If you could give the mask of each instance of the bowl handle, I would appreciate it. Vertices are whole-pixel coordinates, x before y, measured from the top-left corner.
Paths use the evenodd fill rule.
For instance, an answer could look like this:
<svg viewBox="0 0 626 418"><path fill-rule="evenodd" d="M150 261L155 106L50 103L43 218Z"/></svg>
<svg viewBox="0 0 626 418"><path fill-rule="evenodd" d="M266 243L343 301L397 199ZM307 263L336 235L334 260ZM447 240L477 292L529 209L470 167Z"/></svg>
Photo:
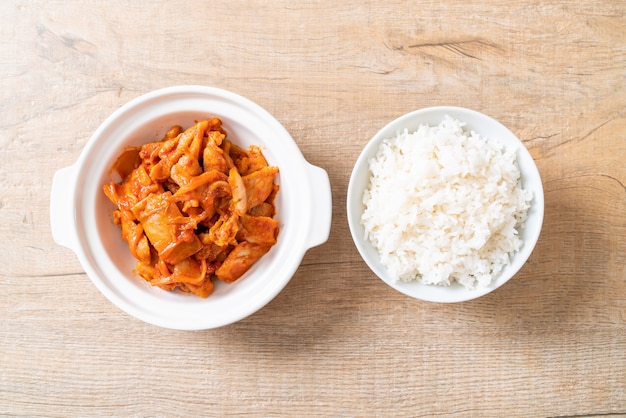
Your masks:
<svg viewBox="0 0 626 418"><path fill-rule="evenodd" d="M307 241L309 248L315 247L324 243L328 240L331 228L332 214L332 197L329 177L326 171L319 167L309 164L307 168L309 173L309 179L313 198L312 203L312 222Z"/></svg>
<svg viewBox="0 0 626 418"><path fill-rule="evenodd" d="M55 242L76 252L78 245L78 239L75 224L75 192L77 177L77 169L76 164L59 170L55 173L52 183L50 199L50 219L53 238Z"/></svg>

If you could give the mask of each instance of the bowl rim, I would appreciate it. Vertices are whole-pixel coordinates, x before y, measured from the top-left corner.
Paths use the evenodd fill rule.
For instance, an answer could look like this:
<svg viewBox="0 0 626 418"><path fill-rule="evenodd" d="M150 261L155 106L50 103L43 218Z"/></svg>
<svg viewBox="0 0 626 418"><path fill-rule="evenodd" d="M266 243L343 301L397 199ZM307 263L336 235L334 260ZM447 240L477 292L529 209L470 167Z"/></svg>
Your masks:
<svg viewBox="0 0 626 418"><path fill-rule="evenodd" d="M533 158L521 140L510 130L497 120L479 111L457 106L433 106L419 109L406 113L389 122L368 140L355 163L349 180L346 205L349 228L354 243L362 259L373 273L381 280L394 289L412 298L428 302L453 303L468 301L478 298L494 291L502 286L518 273L533 252L541 232L544 214L544 194L540 173ZM448 287L422 284L417 281L411 282L396 281L379 261L377 252L364 236L364 229L360 222L360 217L363 211L362 194L369 180L368 160L376 153L381 142L407 128L410 132L416 130L420 124L438 124L447 115L465 123L465 129L477 131L481 136L491 137L483 134L485 130L499 133L498 138L506 146L513 143L517 148L517 161L525 188L531 187L533 197L526 222L522 232L524 236L524 243L521 249L514 254L512 263L493 279L491 285L467 290L457 282Z"/></svg>
<svg viewBox="0 0 626 418"><path fill-rule="evenodd" d="M217 87L189 85L162 88L143 94L125 103L104 120L92 135L74 164L55 173L51 195L51 222L55 241L75 252L87 275L105 297L123 311L145 322L166 328L185 330L196 330L216 328L236 322L260 310L278 295L293 277L308 249L327 241L332 214L330 186L327 173L322 169L307 162L292 137L278 120L259 105L240 95ZM97 199L102 199L101 194L104 160L115 158L128 143L133 132L152 129L152 121L186 113L193 114L199 113L249 122L257 122L254 128L257 140L263 135L262 149L270 164L278 165L281 172L278 179L282 191L291 191L298 196L286 196L280 193L278 198L282 203L277 217L282 223L277 245L251 268L241 283L235 282L231 293L240 292L239 298L231 296L219 301L212 295L205 299L187 295L178 295L152 287L142 279L127 280L135 273L121 271L113 254L102 242L105 238L98 234L98 224L110 222L97 217ZM59 219L56 204L64 200L71 200L63 206L72 212L68 219ZM294 181L288 177L299 177L307 179L296 186ZM171 312L172 307L182 307L183 312ZM302 204L303 208L295 213L295 204ZM245 303L230 307L235 302L240 302L246 296ZM261 279L267 279L267 284L262 287ZM319 198L320 202L313 202L313 195ZM262 270L266 265L273 271ZM221 109L211 108L217 103ZM141 138L142 143L152 140ZM285 246L286 237L291 241ZM215 313L218 304L221 310ZM240 129L235 135L242 135Z"/></svg>

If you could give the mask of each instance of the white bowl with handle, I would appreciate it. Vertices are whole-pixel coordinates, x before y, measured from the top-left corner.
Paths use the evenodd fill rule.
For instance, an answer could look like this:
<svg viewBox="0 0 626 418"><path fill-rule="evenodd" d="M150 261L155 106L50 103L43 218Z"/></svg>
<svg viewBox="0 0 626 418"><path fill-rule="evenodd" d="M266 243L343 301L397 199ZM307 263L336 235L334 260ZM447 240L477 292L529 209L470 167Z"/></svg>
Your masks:
<svg viewBox="0 0 626 418"><path fill-rule="evenodd" d="M53 179L50 210L52 232L55 241L75 253L88 276L105 297L125 312L143 321L166 328L192 330L215 328L236 322L254 313L266 305L285 287L297 270L305 254L310 248L323 244L329 237L332 212L331 189L326 171L307 162L292 137L274 117L255 103L234 93L217 88L204 86L175 86L151 92L132 100L108 117L91 137L76 163L57 171ZM216 280L214 293L206 298L153 287L134 272L136 262L111 215L115 207L102 192L103 185L111 181L110 170L123 148L159 140L173 124L188 128L196 121L217 116L232 142L245 149L250 145L259 145L268 163L279 168L278 183L281 188L275 201L280 230L277 243L236 282L229 284Z"/></svg>

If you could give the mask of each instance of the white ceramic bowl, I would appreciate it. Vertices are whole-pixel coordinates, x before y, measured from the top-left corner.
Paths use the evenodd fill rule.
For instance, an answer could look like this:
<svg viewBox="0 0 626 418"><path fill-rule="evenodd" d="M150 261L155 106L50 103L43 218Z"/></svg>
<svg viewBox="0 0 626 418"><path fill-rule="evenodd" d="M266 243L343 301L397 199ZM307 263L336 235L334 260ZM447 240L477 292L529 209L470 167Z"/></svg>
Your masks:
<svg viewBox="0 0 626 418"><path fill-rule="evenodd" d="M485 295L501 286L517 273L527 260L532 252L539 237L543 222L544 206L543 188L539 172L530 154L523 144L509 129L490 117L472 110L456 107L432 107L415 111L402 116L390 123L378 132L367 144L357 160L349 182L347 201L347 210L349 225L353 240L364 261L377 276L394 289L414 298L434 302L458 302L470 300ZM425 285L418 282L405 282L396 280L380 261L378 252L364 236L364 228L359 221L365 208L362 199L363 193L368 184L370 176L368 162L376 153L382 140L394 136L406 128L411 132L416 130L421 124L438 125L448 115L466 123L466 129L475 131L483 137L497 139L507 148L514 147L517 151L517 160L521 173L523 187L533 192L533 198L525 226L520 232L524 241L523 248L512 257L511 262L493 281L490 286L467 290L461 285L456 283L446 287L442 286Z"/></svg>
<svg viewBox="0 0 626 418"><path fill-rule="evenodd" d="M51 226L55 241L75 252L87 274L100 291L112 302L127 313L143 321L167 328L188 330L213 328L229 324L247 317L267 304L283 289L295 273L308 249L323 243L328 239L332 215L330 183L326 171L307 162L291 136L277 120L260 107L249 100L233 93L215 88L200 86L178 86L155 91L134 99L115 112L95 131L76 163L57 172L53 180L51 195ZM206 299L152 287L133 272L136 264L112 219L113 205L102 192L103 185L110 181L109 169L125 146L136 145L160 139L171 126L177 124L187 128L196 121L215 116L220 118L230 140L245 149L252 144L260 145L269 164L278 166L280 191L275 202L280 226L278 241L243 277L231 285L216 280L214 293Z"/></svg>

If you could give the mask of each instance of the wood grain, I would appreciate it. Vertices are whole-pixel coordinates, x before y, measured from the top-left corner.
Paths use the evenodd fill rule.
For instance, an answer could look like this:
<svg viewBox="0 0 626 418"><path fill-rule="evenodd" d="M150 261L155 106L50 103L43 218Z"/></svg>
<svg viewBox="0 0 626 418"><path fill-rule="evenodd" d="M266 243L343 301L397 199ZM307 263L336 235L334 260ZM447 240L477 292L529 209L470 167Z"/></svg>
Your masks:
<svg viewBox="0 0 626 418"><path fill-rule="evenodd" d="M622 1L363 1L331 2L183 1L13 1L0 3L0 237L0 253L5 261L0 277L0 415L7 416L545 416L626 416L626 2ZM177 332L149 326L119 311L102 296L85 275L75 255L54 243L50 234L49 197L52 175L75 161L98 124L125 102L153 89L178 84L214 85L242 94L266 108L288 129L309 161L328 170L333 191L333 221L329 242L309 251L291 282L269 306L237 324L207 332ZM406 112L431 105L458 105L481 111L503 122L524 141L537 163L545 186L545 223L537 248L518 276L497 291L476 301L448 306L413 301L386 286L371 273L352 244L344 211L350 171L364 144L387 122Z"/></svg>

